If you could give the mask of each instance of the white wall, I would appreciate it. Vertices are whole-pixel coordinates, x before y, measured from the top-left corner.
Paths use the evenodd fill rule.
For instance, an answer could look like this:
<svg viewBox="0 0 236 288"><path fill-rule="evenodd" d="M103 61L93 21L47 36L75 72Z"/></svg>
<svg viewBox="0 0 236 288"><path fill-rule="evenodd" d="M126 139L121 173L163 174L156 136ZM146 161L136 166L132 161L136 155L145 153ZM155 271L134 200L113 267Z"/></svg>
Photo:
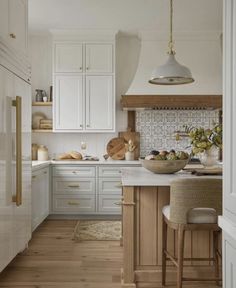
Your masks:
<svg viewBox="0 0 236 288"><path fill-rule="evenodd" d="M32 143L43 144L49 148L49 153L51 157L60 153L72 150L80 150L80 145L81 141L87 141L88 153L101 157L106 153L106 145L111 138L116 137L119 131L125 131L127 127L127 112L122 111L120 105L120 96L126 92L132 80L136 70L140 51L140 42L137 37L131 36L123 36L119 34L116 43L116 124L116 129L117 133L95 133L91 134L81 133L32 133ZM52 55L51 36L30 36L30 48L32 71L32 98L34 101L36 88L42 89L49 93L49 88L52 84ZM33 107L33 112L40 111L46 114L48 118L52 118L51 107L46 107L42 108L38 107Z"/></svg>

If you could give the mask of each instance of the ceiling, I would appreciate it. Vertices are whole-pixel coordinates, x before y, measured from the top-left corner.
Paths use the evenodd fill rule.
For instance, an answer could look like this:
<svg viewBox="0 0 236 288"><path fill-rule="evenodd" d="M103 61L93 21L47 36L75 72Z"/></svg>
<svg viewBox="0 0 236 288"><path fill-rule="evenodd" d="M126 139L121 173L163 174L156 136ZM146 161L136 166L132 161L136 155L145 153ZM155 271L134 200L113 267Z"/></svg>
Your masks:
<svg viewBox="0 0 236 288"><path fill-rule="evenodd" d="M165 0L29 0L29 27L31 33L45 33L50 29L102 29L120 30L121 32L133 34L140 30L153 30L166 31L169 26L169 1ZM214 30L218 31L222 31L222 0L174 0L174 31L210 31Z"/></svg>

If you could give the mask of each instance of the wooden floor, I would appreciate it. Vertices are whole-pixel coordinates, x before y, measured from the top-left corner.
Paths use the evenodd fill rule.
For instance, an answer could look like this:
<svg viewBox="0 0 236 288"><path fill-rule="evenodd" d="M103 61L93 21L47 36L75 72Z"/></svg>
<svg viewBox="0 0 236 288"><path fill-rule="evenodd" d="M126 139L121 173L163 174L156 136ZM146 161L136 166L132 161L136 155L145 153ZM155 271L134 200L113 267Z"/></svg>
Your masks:
<svg viewBox="0 0 236 288"><path fill-rule="evenodd" d="M0 287L25 288L116 288L120 288L120 272L122 264L122 249L119 245L119 241L88 241L75 243L72 238L73 229L77 221L71 220L47 220L35 231L29 245L29 249L17 256L5 270L0 275ZM193 288L214 288L219 287L209 284L204 284L197 283L193 284L185 284L184 287ZM166 286L172 288L176 285ZM157 288L162 286L155 286L152 286Z"/></svg>

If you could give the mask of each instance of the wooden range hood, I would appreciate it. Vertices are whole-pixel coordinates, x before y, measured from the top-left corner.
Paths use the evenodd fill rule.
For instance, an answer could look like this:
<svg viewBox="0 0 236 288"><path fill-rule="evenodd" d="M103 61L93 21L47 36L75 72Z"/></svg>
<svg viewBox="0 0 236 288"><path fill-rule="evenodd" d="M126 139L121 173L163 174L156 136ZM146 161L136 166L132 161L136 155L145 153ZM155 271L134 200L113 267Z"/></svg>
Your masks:
<svg viewBox="0 0 236 288"><path fill-rule="evenodd" d="M179 109L177 110L184 109L189 109L200 110L202 109L207 110L222 109L222 95L121 95L121 105L123 110L127 110L132 111L143 109L148 109L152 110L159 109Z"/></svg>

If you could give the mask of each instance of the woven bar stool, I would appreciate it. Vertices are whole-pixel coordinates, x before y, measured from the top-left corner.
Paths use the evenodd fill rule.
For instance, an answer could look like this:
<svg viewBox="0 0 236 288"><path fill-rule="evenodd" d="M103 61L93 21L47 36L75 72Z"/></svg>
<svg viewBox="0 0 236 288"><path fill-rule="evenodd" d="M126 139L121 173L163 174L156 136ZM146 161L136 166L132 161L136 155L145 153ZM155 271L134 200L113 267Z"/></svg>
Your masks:
<svg viewBox="0 0 236 288"><path fill-rule="evenodd" d="M218 286L221 279L219 277L219 261L220 253L218 249L218 238L221 231L217 223L217 216L222 214L222 179L204 178L188 178L175 180L171 183L170 194L170 205L163 207L163 224L162 247L162 285L165 286L166 280L166 261L171 260L177 268L177 288L182 288L183 281L216 281ZM213 232L213 258L207 259L209 258L194 259L194 261L200 260L201 261L208 260L214 261L215 273L215 277L209 279L183 278L183 267L184 257L184 245L185 231L189 230L208 230ZM168 227L177 231L178 245L177 258L169 253L167 250L167 229Z"/></svg>

